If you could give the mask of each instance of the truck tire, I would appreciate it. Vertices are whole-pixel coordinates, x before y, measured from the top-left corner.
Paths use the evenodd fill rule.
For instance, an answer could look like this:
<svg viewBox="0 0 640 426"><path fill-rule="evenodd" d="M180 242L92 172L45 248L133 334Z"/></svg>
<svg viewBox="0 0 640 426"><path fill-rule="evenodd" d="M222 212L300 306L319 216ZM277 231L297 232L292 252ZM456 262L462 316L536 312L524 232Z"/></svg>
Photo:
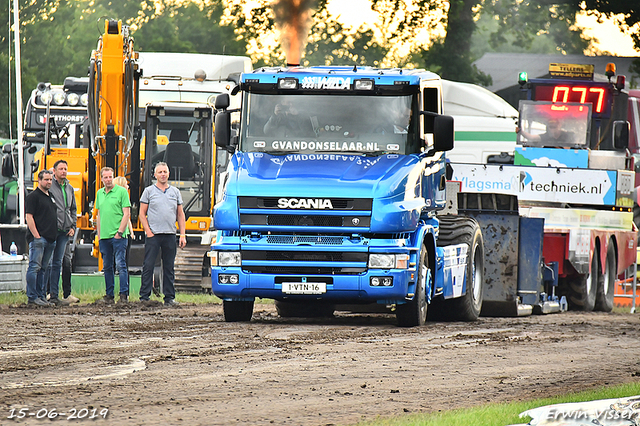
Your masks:
<svg viewBox="0 0 640 426"><path fill-rule="evenodd" d="M595 306L598 282L599 270L599 265L597 253L594 253L592 257L591 273L568 277L566 282L568 283L568 302L570 310L587 311L593 311Z"/></svg>
<svg viewBox="0 0 640 426"><path fill-rule="evenodd" d="M223 308L224 318L226 322L247 322L251 320L253 312L254 301L228 301L224 300L223 303Z"/></svg>
<svg viewBox="0 0 640 426"><path fill-rule="evenodd" d="M396 316L399 326L404 327L411 327L424 325L427 317L426 281L430 275L428 274L429 268L426 246L422 246L418 268L418 278L416 282L416 287L413 299L404 304L397 305L396 310Z"/></svg>
<svg viewBox="0 0 640 426"><path fill-rule="evenodd" d="M275 305L278 315L283 318L328 318L333 317L336 305L324 303L301 303L281 301L276 300Z"/></svg>
<svg viewBox="0 0 640 426"><path fill-rule="evenodd" d="M438 246L443 246L459 244L465 244L469 247L466 271L467 282L466 293L462 297L445 300L441 303L440 309L444 318L463 321L476 321L479 317L482 306L484 290L484 248L482 235L480 227L476 220L468 217L452 216L440 216L440 234L438 240Z"/></svg>
<svg viewBox="0 0 640 426"><path fill-rule="evenodd" d="M613 303L617 268L617 264L615 250L613 241L609 241L605 263L602 272L599 276L597 287L595 310L607 312L611 312L613 308Z"/></svg>

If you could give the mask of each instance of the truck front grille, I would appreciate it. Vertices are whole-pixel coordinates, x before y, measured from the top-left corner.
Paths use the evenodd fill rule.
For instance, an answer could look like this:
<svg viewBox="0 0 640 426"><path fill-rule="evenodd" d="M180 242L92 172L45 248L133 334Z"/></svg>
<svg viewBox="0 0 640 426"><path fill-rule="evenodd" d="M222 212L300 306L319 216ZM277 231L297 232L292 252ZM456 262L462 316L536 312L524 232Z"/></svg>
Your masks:
<svg viewBox="0 0 640 426"><path fill-rule="evenodd" d="M268 266L251 266L247 267L243 266L243 271L251 273L284 274L292 274L308 276L309 275L355 275L363 273L366 271L366 267L358 268L344 267L316 267L302 266L298 267L278 266Z"/></svg>
<svg viewBox="0 0 640 426"><path fill-rule="evenodd" d="M250 226L269 226L292 227L331 227L368 228L370 224L370 216L321 215L299 214L268 214L264 215L256 214L240 214L241 225Z"/></svg>
<svg viewBox="0 0 640 426"><path fill-rule="evenodd" d="M293 250L283 251L255 250L242 250L242 269L248 272L261 273L318 275L323 274L358 274L366 271L368 256L368 252L322 251Z"/></svg>
<svg viewBox="0 0 640 426"><path fill-rule="evenodd" d="M333 245L340 246L343 242L344 238L340 236L326 236L320 235L316 236L312 235L267 235L266 240L267 244L289 245L293 245L301 243L303 244L324 245Z"/></svg>
<svg viewBox="0 0 640 426"><path fill-rule="evenodd" d="M372 208L372 199L366 198L326 198L330 201L333 208L330 210L370 211ZM239 208L244 209L279 209L279 197L238 197Z"/></svg>
<svg viewBox="0 0 640 426"><path fill-rule="evenodd" d="M261 251L243 250L242 255L243 261L276 261L323 262L361 262L366 265L368 258L368 253L364 252L344 252L322 251Z"/></svg>

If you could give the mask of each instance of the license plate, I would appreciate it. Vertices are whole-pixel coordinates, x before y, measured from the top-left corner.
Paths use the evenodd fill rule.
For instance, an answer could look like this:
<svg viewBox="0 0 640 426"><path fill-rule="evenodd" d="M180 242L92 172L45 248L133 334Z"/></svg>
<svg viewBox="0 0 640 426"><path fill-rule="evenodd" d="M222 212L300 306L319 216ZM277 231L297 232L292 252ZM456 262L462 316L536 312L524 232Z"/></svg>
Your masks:
<svg viewBox="0 0 640 426"><path fill-rule="evenodd" d="M299 282L282 282L282 292L289 294L321 294L326 293L326 283L312 282L303 283Z"/></svg>

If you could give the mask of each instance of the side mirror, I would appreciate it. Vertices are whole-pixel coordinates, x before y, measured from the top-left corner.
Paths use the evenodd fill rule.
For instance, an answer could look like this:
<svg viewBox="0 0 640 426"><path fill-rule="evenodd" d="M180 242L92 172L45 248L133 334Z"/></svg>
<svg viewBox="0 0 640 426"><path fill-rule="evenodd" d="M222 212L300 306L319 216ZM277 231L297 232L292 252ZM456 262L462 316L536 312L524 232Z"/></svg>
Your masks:
<svg viewBox="0 0 640 426"><path fill-rule="evenodd" d="M629 123L626 121L619 120L613 122L612 135L613 148L617 149L627 149L629 142Z"/></svg>
<svg viewBox="0 0 640 426"><path fill-rule="evenodd" d="M434 116L434 147L435 151L448 151L454 148L454 120L452 116L442 115Z"/></svg>
<svg viewBox="0 0 640 426"><path fill-rule="evenodd" d="M217 146L226 149L230 144L231 128L230 117L230 113L225 111L219 111L215 116L215 142ZM217 109L218 98L223 95L219 95L216 99L216 107ZM224 94L226 95L228 99L228 95Z"/></svg>
<svg viewBox="0 0 640 426"><path fill-rule="evenodd" d="M216 96L215 101L215 105L214 105L216 110L225 110L229 107L230 103L230 98L228 93L223 93L221 94Z"/></svg>

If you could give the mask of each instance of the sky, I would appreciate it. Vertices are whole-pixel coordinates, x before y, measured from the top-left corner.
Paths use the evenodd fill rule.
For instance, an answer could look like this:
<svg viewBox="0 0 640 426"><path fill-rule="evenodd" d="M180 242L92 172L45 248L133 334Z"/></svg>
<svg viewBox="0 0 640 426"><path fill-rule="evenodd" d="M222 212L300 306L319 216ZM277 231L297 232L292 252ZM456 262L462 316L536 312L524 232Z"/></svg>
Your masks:
<svg viewBox="0 0 640 426"><path fill-rule="evenodd" d="M634 50L631 37L622 33L611 19L600 24L595 17L584 15L578 17L578 25L588 29L586 34L599 40L595 45L599 50L606 51L618 56L640 56L640 52ZM361 24L367 22L373 22L375 19L375 14L369 8L370 0L330 0L328 7L331 13L337 15L341 15L341 20L345 23L357 27Z"/></svg>

